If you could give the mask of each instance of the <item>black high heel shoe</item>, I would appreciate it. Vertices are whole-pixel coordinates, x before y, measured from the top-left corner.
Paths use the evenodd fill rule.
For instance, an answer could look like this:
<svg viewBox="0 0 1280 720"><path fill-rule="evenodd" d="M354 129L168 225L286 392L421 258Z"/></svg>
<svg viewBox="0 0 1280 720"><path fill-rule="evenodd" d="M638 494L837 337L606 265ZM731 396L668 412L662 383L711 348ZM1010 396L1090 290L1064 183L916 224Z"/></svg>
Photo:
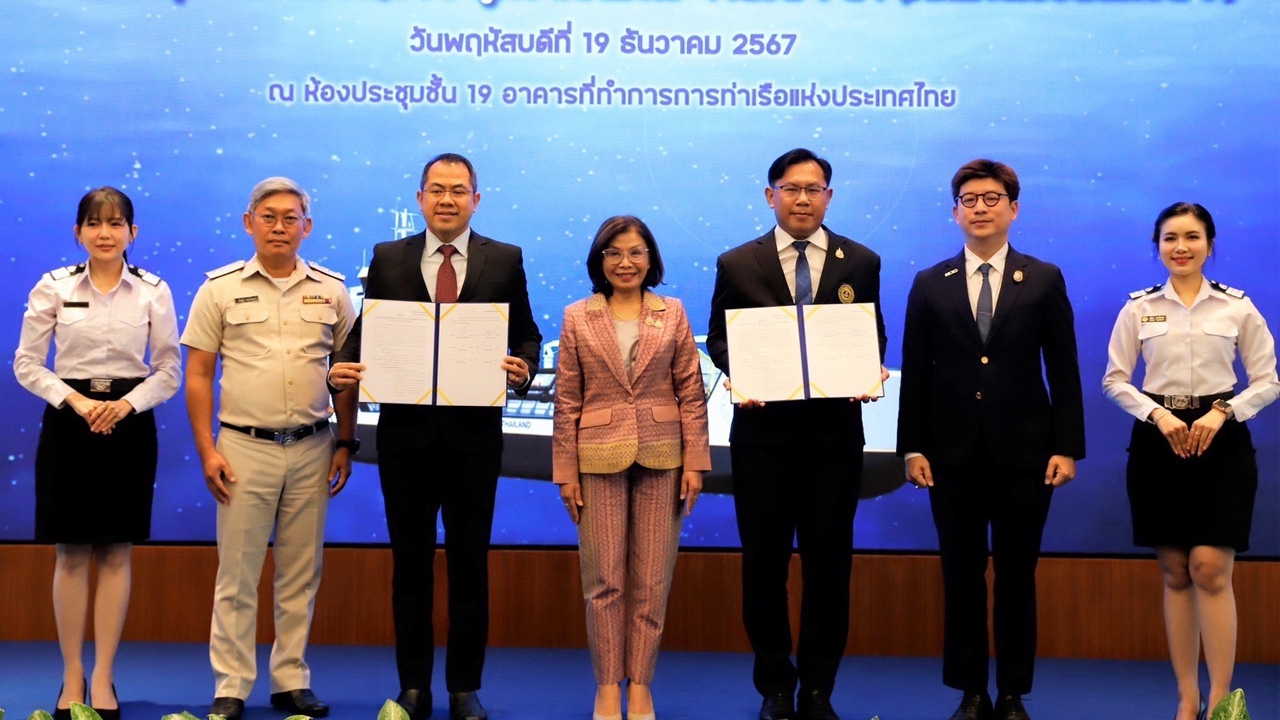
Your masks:
<svg viewBox="0 0 1280 720"><path fill-rule="evenodd" d="M62 709L57 707L58 702L61 698L66 684L60 686L57 697L55 699L54 710L52 714L53 720L72 720L71 712L70 708ZM82 678L82 683L86 696L88 690L87 679Z"/></svg>
<svg viewBox="0 0 1280 720"><path fill-rule="evenodd" d="M120 720L121 716L120 705L117 691L113 683L112 685L112 691L117 707L113 709L105 709L91 708L104 720Z"/></svg>
<svg viewBox="0 0 1280 720"><path fill-rule="evenodd" d="M1197 720L1207 720L1208 710L1207 702L1202 693L1199 697L1199 707L1197 716Z"/></svg>

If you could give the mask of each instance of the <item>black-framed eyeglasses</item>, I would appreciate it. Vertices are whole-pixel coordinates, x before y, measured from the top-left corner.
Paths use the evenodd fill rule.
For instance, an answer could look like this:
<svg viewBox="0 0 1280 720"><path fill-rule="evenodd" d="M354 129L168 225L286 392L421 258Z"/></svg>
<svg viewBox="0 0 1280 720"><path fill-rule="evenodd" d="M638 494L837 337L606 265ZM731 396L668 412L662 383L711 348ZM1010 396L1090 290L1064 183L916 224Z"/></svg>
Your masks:
<svg viewBox="0 0 1280 720"><path fill-rule="evenodd" d="M639 263L647 259L649 252L647 248L637 247L631 249L624 253L623 251L617 248L610 247L602 250L602 254L606 262L614 264L620 263L624 256L633 263Z"/></svg>
<svg viewBox="0 0 1280 720"><path fill-rule="evenodd" d="M955 201L967 208L972 208L976 206L979 198L981 198L986 207L994 207L999 204L1001 198L1009 198L1008 194L991 191L982 194L970 193L963 194L955 198Z"/></svg>
<svg viewBox="0 0 1280 720"><path fill-rule="evenodd" d="M291 214L280 217L270 213L256 214L255 217L261 225L267 228L274 228L277 223L281 223L286 228L291 228L297 225L304 218Z"/></svg>
<svg viewBox="0 0 1280 720"><path fill-rule="evenodd" d="M802 187L792 185L774 186L781 196L788 200L796 200L803 194L814 200L822 199L829 188L825 186L814 185Z"/></svg>

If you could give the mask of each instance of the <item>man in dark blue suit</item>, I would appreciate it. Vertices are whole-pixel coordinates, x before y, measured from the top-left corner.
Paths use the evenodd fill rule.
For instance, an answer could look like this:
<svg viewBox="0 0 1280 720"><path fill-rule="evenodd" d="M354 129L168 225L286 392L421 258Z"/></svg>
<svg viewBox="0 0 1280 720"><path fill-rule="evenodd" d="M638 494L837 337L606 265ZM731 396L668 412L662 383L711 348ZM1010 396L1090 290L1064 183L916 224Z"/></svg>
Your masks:
<svg viewBox="0 0 1280 720"><path fill-rule="evenodd" d="M928 488L934 521L938 531L945 596L944 683L964 693L952 720L1027 720L1021 696L1031 691L1036 641L1035 570L1053 489L1071 480L1085 451L1082 397L1072 310L1060 268L1014 250L1008 243L1009 228L1018 215L1019 182L1013 170L1002 163L979 159L962 166L952 179L953 215L966 240L963 252L917 274L909 296L904 333L897 450L906 460L907 479L917 487ZM987 565L989 528L995 572L994 620L998 699L993 707L988 691Z"/></svg>
<svg viewBox="0 0 1280 720"><path fill-rule="evenodd" d="M382 404L378 425L378 464L393 557L392 595L400 692L397 701L416 720L432 714L431 681L434 648L432 618L436 515L442 514L447 558L449 627L445 677L452 720L484 720L488 717L478 698L488 632L488 551L503 442L501 408L424 406ZM522 395L528 389L542 337L531 312L521 249L474 233L468 224L480 199L473 167L464 156L447 153L434 158L425 165L417 197L428 231L376 245L367 277L366 300L509 303L508 353L503 363L509 385ZM330 373L330 383L341 389L361 380L360 356L362 324L358 319Z"/></svg>
<svg viewBox="0 0 1280 720"><path fill-rule="evenodd" d="M848 635L853 523L862 477L864 440L860 402L876 398L862 397L768 402L747 399L735 407L730 437L735 508L742 551L744 625L755 655L753 681L763 698L760 720L796 719L796 689L799 685L798 717L802 720L838 720L829 700ZM725 252L719 257L706 347L715 365L731 378L725 310L817 303L874 303L881 360L887 343L879 299L881 258L867 247L830 231L822 224L832 195L830 164L807 149L796 149L782 155L770 167L765 195L778 224L760 237ZM799 641L794 665L790 658L792 646L786 585L794 541L799 545L803 582Z"/></svg>

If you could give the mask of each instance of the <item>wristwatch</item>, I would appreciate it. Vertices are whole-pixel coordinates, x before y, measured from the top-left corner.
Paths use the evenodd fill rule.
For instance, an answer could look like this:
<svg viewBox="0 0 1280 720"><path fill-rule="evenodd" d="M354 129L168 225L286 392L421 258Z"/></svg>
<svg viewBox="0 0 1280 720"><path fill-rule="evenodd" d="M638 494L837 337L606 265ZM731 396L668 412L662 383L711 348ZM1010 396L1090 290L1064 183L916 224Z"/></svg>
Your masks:
<svg viewBox="0 0 1280 720"><path fill-rule="evenodd" d="M1227 419L1233 418L1234 414L1234 408L1227 400L1217 399L1212 404L1212 408L1222 412L1226 415Z"/></svg>
<svg viewBox="0 0 1280 720"><path fill-rule="evenodd" d="M335 448L339 449L344 448L349 449L353 455L359 452L361 445L361 441L357 438L353 439L340 439L335 442Z"/></svg>

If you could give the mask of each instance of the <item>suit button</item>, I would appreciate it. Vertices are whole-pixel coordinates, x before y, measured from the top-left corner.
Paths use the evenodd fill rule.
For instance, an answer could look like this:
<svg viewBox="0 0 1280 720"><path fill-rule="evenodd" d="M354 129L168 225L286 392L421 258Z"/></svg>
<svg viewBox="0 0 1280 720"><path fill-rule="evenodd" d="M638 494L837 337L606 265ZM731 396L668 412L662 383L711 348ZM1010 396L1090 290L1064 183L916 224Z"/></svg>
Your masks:
<svg viewBox="0 0 1280 720"><path fill-rule="evenodd" d="M985 356L981 357L980 362L985 365L989 363L989 358Z"/></svg>
<svg viewBox="0 0 1280 720"><path fill-rule="evenodd" d="M983 396L981 392L982 391L979 391L975 393L975 398L979 400L981 400Z"/></svg>
<svg viewBox="0 0 1280 720"><path fill-rule="evenodd" d="M627 403L629 404L633 404L635 400L634 397L628 397L627 399Z"/></svg>

